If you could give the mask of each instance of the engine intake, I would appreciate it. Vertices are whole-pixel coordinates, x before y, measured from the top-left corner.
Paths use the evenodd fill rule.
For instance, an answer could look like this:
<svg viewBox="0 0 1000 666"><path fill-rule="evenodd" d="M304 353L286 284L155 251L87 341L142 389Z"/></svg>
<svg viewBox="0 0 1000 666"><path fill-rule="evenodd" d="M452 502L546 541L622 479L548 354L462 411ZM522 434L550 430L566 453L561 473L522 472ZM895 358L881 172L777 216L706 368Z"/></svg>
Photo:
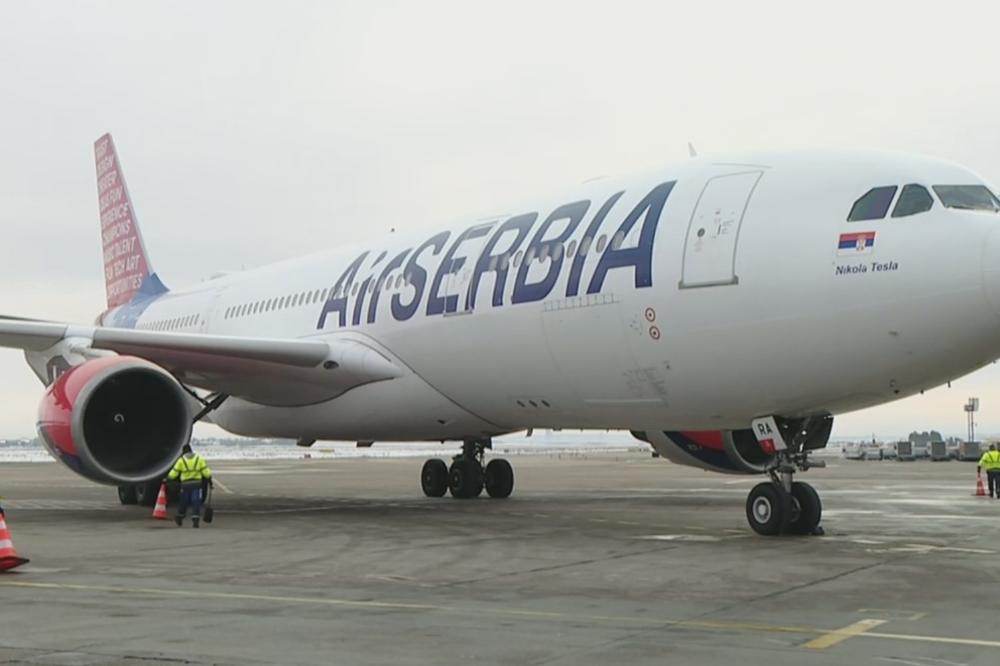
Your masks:
<svg viewBox="0 0 1000 666"><path fill-rule="evenodd" d="M179 456L183 445L190 440L192 424L187 395L174 377L158 366L142 359L126 356L115 356L88 361L65 372L47 390L39 407L37 427L40 436L51 454L79 474L96 482L117 485L143 482L163 476Z"/></svg>

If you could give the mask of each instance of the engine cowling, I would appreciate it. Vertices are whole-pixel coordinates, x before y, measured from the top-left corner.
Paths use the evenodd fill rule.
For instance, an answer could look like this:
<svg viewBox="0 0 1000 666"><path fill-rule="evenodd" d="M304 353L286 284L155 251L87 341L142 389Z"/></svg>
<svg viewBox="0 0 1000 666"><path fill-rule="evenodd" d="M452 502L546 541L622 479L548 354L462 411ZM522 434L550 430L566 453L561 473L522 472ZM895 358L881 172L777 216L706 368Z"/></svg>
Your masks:
<svg viewBox="0 0 1000 666"><path fill-rule="evenodd" d="M648 443L663 457L675 463L734 474L756 474L764 472L773 459L773 454L768 454L760 447L751 429L727 431L632 431L633 436Z"/></svg>
<svg viewBox="0 0 1000 666"><path fill-rule="evenodd" d="M50 454L79 474L96 482L115 485L143 482L164 476L181 453L181 447L190 440L192 426L188 396L174 377L158 366L142 359L128 356L115 356L91 360L68 370L47 388L38 410L37 429Z"/></svg>
<svg viewBox="0 0 1000 666"><path fill-rule="evenodd" d="M759 444L753 431L748 428L728 431L632 431L633 436L648 443L663 457L676 463L722 472L738 474L757 474L767 471L774 461L774 453L766 451ZM819 414L814 416L795 418L774 417L785 443L799 452L825 448L832 431L833 417L827 414Z"/></svg>

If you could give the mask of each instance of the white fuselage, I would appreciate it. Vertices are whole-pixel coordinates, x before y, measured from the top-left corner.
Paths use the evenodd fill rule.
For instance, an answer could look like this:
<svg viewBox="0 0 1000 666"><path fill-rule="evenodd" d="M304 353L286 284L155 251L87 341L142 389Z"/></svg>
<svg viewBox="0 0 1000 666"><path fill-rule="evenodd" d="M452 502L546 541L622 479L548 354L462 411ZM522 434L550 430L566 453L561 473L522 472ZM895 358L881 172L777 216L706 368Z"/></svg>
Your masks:
<svg viewBox="0 0 1000 666"><path fill-rule="evenodd" d="M936 197L929 211L904 217L847 222L851 205L874 186L982 184L980 177L951 163L903 155L862 152L804 152L740 157L739 163L696 159L621 182L600 180L566 195L518 206L509 216L406 237L397 235L219 278L157 298L130 324L140 328L282 338L359 338L405 369L404 377L361 386L319 404L278 407L230 399L212 417L225 430L248 435L354 440L462 439L534 427L697 430L739 429L760 415L800 416L848 411L900 398L968 373L1000 356L1000 215L947 208ZM853 254L840 248L844 234L876 233L872 245ZM102 321L116 326L114 309Z"/></svg>

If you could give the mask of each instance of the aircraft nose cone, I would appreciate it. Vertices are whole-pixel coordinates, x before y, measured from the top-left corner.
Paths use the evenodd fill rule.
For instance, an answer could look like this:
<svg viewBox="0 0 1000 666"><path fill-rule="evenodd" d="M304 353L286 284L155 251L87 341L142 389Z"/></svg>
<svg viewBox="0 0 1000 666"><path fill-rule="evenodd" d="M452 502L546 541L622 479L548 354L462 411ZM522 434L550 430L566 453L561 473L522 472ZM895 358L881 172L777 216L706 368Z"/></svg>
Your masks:
<svg viewBox="0 0 1000 666"><path fill-rule="evenodd" d="M991 231L983 248L982 263L983 284L989 309L995 315L1000 316L1000 227Z"/></svg>

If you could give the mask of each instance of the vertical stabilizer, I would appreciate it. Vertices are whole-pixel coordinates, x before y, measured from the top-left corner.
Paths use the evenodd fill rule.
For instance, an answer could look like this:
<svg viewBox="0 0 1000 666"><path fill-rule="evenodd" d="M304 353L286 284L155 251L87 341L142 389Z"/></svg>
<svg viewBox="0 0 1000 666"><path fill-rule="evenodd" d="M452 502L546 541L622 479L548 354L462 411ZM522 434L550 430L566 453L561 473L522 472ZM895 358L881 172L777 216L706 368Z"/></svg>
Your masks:
<svg viewBox="0 0 1000 666"><path fill-rule="evenodd" d="M108 310L124 305L132 301L140 292L151 291L162 293L165 289L153 272L142 238L111 135L107 133L95 142L95 154Z"/></svg>

